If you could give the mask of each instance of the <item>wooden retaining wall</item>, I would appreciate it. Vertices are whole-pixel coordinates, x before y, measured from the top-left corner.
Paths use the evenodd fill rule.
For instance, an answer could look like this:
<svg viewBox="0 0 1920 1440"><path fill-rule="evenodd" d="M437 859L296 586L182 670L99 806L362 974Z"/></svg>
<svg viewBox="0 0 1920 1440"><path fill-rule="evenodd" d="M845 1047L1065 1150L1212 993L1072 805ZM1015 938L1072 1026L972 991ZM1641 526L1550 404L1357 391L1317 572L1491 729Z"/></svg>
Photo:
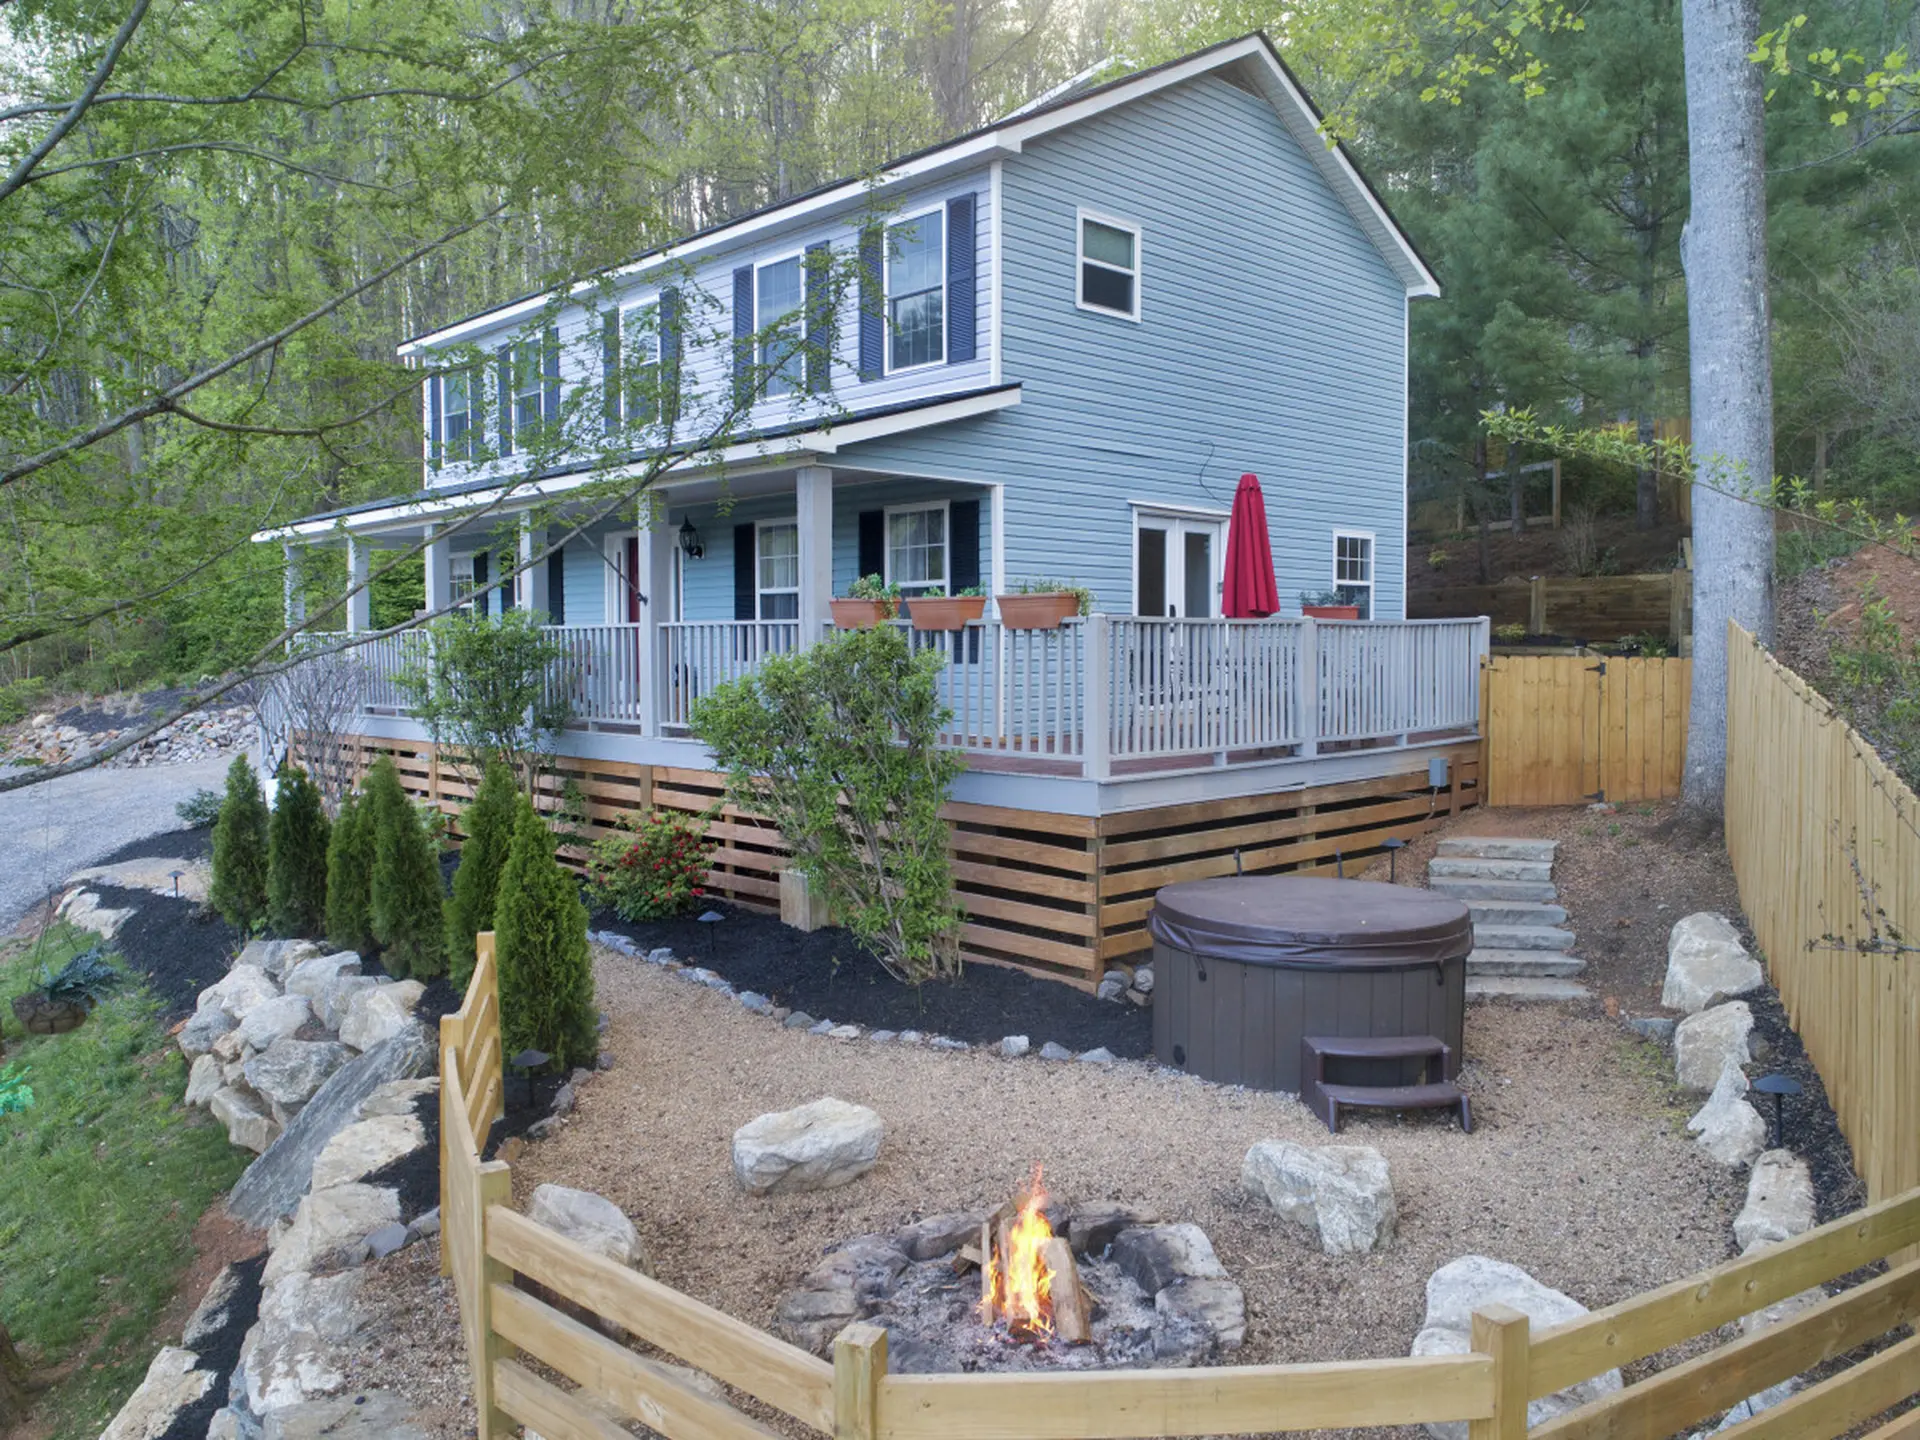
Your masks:
<svg viewBox="0 0 1920 1440"><path fill-rule="evenodd" d="M1593 643L1611 643L1627 637L1647 634L1666 635L1677 647L1691 638L1691 571L1679 570L1614 576L1509 578L1493 584L1452 586L1409 593L1408 617L1414 619L1487 615L1495 629L1520 624L1532 635L1557 634Z"/></svg>

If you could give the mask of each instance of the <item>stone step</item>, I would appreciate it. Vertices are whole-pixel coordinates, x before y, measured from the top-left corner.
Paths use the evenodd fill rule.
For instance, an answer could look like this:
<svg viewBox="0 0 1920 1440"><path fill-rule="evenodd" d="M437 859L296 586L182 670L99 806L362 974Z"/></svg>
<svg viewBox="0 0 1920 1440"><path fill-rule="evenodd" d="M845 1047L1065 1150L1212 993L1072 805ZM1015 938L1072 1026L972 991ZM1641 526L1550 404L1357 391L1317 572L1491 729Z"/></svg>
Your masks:
<svg viewBox="0 0 1920 1440"><path fill-rule="evenodd" d="M1558 842L1548 839L1462 836L1443 838L1435 850L1438 856L1493 859L1530 860L1552 862Z"/></svg>
<svg viewBox="0 0 1920 1440"><path fill-rule="evenodd" d="M1552 861L1489 859L1471 857L1437 857L1429 861L1429 877L1452 877L1473 879L1547 882L1551 880Z"/></svg>
<svg viewBox="0 0 1920 1440"><path fill-rule="evenodd" d="M1573 932L1558 927L1542 926L1481 925L1476 922L1474 930L1476 948L1547 951L1566 951L1572 948L1575 937Z"/></svg>
<svg viewBox="0 0 1920 1440"><path fill-rule="evenodd" d="M1563 925L1567 918L1567 913L1563 907L1553 904L1500 900L1476 900L1467 901L1469 910L1476 926L1519 926L1550 927Z"/></svg>
<svg viewBox="0 0 1920 1440"><path fill-rule="evenodd" d="M1549 881L1482 879L1442 875L1430 875L1428 883L1432 891L1470 904L1477 900L1517 902L1551 902L1557 898L1556 887Z"/></svg>
<svg viewBox="0 0 1920 1440"><path fill-rule="evenodd" d="M1581 973L1585 967L1584 961L1564 952L1539 950L1513 950L1478 947L1467 957L1466 972L1470 979L1476 975L1529 976L1544 978L1563 978Z"/></svg>
<svg viewBox="0 0 1920 1440"><path fill-rule="evenodd" d="M1508 998L1533 1001L1577 1001L1591 998L1591 993L1584 985L1565 979L1491 975L1467 977L1465 989L1467 998Z"/></svg>

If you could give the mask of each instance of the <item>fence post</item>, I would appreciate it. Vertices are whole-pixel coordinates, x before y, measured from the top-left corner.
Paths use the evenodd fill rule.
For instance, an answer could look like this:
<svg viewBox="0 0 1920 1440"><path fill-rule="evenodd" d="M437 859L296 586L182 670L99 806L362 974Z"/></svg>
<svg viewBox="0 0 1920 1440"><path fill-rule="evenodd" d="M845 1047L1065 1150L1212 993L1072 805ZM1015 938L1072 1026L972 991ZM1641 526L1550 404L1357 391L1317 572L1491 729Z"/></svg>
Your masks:
<svg viewBox="0 0 1920 1440"><path fill-rule="evenodd" d="M439 1024L439 1053L442 1058L443 1075L440 1090L440 1139L439 1204L443 1225L451 1213L448 1201L450 1169L448 1161L448 1148L453 1131L448 1123L448 1108L451 1102L449 1089L445 1082L444 1070L460 1052L465 1040L465 1019L461 1012L441 1016ZM441 1275L450 1277L453 1273L451 1248L443 1243L441 1250Z"/></svg>
<svg viewBox="0 0 1920 1440"><path fill-rule="evenodd" d="M1547 616L1546 581L1544 577L1536 576L1531 579L1529 587L1529 615L1528 626L1530 634L1543 635L1547 633Z"/></svg>
<svg viewBox="0 0 1920 1440"><path fill-rule="evenodd" d="M887 1374L887 1333L882 1327L859 1321L843 1329L834 1342L834 1440L873 1440L878 1433L877 1393Z"/></svg>
<svg viewBox="0 0 1920 1440"><path fill-rule="evenodd" d="M1317 755L1320 715L1320 690L1318 668L1317 622L1310 616L1302 618L1298 632L1298 754L1304 758Z"/></svg>
<svg viewBox="0 0 1920 1440"><path fill-rule="evenodd" d="M477 1421L477 1440L503 1440L516 1434L520 1426L495 1405L495 1362L507 1354L510 1347L494 1332L491 1321L491 1285L512 1283L512 1271L486 1254L487 1217L492 1206L511 1206L511 1176L508 1164L497 1161L481 1164L473 1172L472 1212L467 1235L462 1237L460 1260L468 1267L467 1292L472 1298L472 1342L470 1356Z"/></svg>
<svg viewBox="0 0 1920 1440"><path fill-rule="evenodd" d="M1493 1405L1490 1417L1469 1422L1469 1440L1525 1440L1528 1427L1527 1415L1529 1383L1529 1320L1525 1314L1497 1302L1474 1311L1471 1324L1471 1349L1476 1353L1488 1355L1493 1361Z"/></svg>
<svg viewBox="0 0 1920 1440"><path fill-rule="evenodd" d="M1110 732L1114 681L1111 660L1111 620L1104 612L1087 616L1085 633L1083 705L1085 772L1089 779L1108 779L1111 763Z"/></svg>

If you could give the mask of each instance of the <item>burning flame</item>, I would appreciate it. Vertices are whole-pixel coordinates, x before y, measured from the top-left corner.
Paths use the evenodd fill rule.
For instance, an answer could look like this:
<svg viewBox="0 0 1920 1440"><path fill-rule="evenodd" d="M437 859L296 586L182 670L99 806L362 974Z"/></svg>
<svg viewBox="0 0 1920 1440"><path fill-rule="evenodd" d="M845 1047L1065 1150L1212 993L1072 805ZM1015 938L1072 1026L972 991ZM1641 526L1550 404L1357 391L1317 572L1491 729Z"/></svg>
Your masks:
<svg viewBox="0 0 1920 1440"><path fill-rule="evenodd" d="M1025 1338L1047 1338L1053 1334L1051 1292L1053 1274L1042 1258L1041 1249L1054 1235L1042 1208L1048 1199L1041 1182L1041 1167L1036 1163L1026 1197L1015 1220L1006 1232L1003 1244L996 1240L990 1262L991 1296L982 1296L982 1318L987 1324L1004 1317L1014 1335Z"/></svg>

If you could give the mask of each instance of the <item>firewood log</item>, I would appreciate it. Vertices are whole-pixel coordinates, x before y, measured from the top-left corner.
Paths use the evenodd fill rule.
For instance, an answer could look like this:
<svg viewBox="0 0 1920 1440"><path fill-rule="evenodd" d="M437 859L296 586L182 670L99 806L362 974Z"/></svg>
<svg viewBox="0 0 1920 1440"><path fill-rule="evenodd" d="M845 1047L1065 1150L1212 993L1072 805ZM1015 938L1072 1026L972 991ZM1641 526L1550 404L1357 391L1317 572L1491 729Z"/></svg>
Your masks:
<svg viewBox="0 0 1920 1440"><path fill-rule="evenodd" d="M1041 1261L1051 1273L1050 1294L1055 1338L1068 1344L1085 1344L1091 1340L1091 1319L1088 1298L1079 1284L1077 1268L1070 1245L1064 1238L1056 1237L1043 1242L1040 1252Z"/></svg>

